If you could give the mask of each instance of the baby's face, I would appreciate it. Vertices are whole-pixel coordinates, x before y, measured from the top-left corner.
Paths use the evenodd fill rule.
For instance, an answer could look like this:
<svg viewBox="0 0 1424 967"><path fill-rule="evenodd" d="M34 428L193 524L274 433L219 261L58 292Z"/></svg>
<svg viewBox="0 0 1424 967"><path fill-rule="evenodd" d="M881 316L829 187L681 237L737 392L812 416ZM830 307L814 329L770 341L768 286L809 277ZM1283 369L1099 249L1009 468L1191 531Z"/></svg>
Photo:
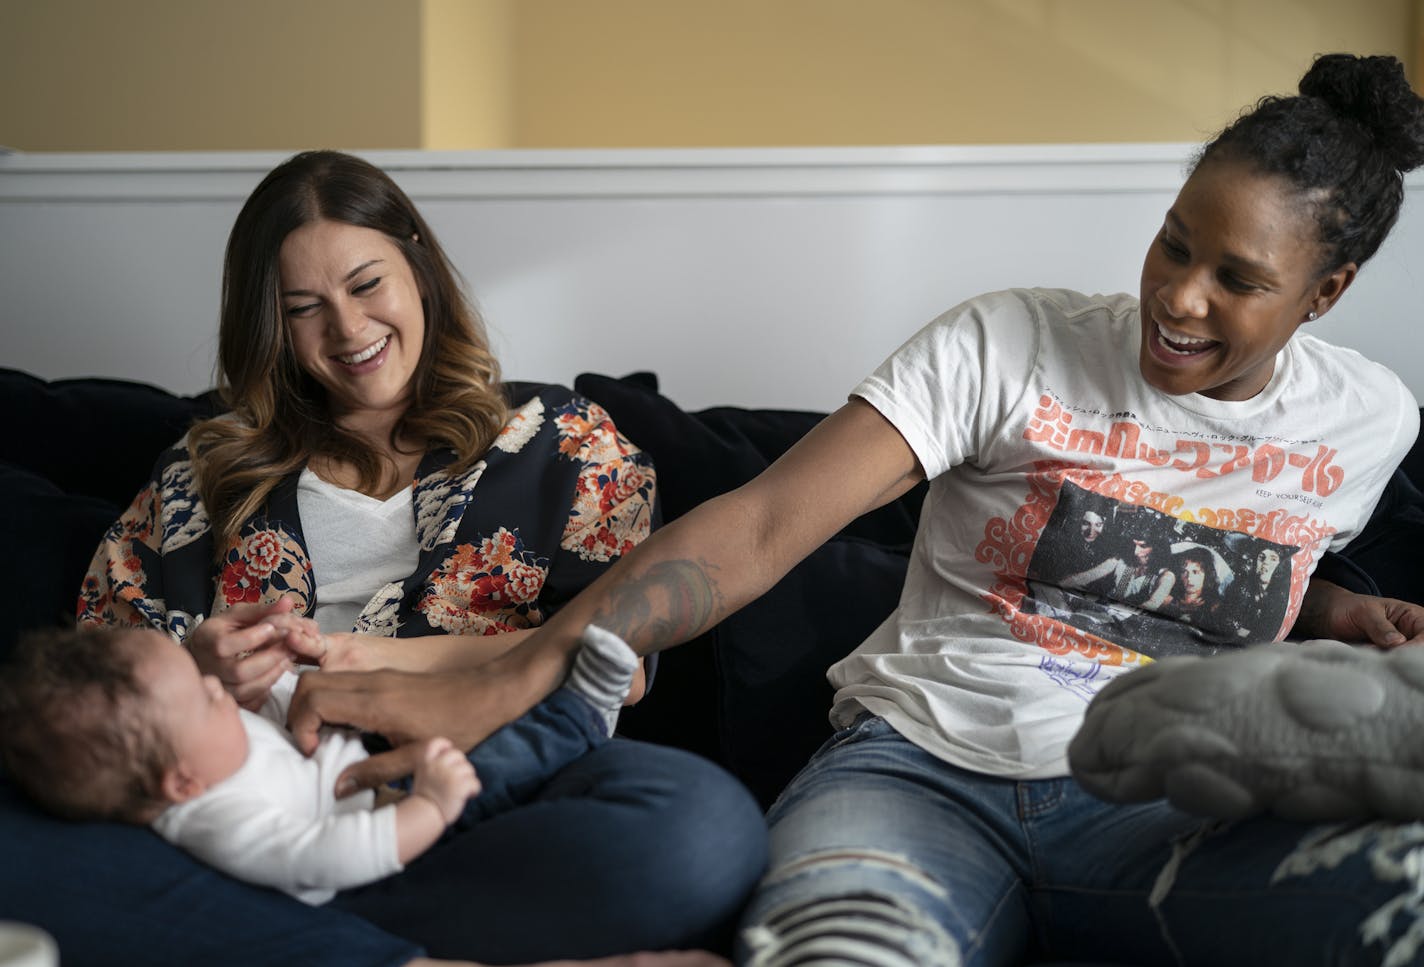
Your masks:
<svg viewBox="0 0 1424 967"><path fill-rule="evenodd" d="M148 688L157 723L172 744L180 764L209 786L228 778L240 768L248 755L248 741L236 702L215 677L201 675L191 654L167 636L155 630L138 633L146 636L138 650L137 676Z"/></svg>

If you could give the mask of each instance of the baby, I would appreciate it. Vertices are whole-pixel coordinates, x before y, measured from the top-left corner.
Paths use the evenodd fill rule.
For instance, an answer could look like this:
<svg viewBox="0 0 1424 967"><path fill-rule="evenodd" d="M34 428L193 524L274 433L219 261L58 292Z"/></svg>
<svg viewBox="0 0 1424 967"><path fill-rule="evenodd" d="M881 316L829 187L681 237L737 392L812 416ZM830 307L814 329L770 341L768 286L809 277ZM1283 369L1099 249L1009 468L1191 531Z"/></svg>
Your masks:
<svg viewBox="0 0 1424 967"><path fill-rule="evenodd" d="M427 740L406 797L378 808L370 790L338 801L333 786L343 769L367 755L356 732L328 728L311 758L301 755L284 726L291 687L278 687L259 715L240 708L214 677L202 675L189 652L162 632L144 629L40 631L21 640L0 671L0 757L9 776L43 807L62 817L150 824L158 833L213 866L248 882L274 887L315 905L329 900L337 890L359 886L395 873L434 844L450 824L508 808L558 768L607 739L610 717L621 705L639 662L618 637L591 628L566 685L524 717L492 736L471 754L492 777L493 788L467 807L482 787L471 761L445 738ZM559 751L550 759L518 754L532 743Z"/></svg>

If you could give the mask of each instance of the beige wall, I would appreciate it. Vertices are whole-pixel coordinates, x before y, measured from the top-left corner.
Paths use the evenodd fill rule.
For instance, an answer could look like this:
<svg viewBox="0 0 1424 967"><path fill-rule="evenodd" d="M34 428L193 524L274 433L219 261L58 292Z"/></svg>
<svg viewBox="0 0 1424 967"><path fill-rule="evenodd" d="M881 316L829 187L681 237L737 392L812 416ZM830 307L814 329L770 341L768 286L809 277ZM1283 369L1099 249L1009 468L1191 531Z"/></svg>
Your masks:
<svg viewBox="0 0 1424 967"><path fill-rule="evenodd" d="M30 150L286 149L322 145L356 148L816 145L1198 140L1264 92L1290 90L1316 51L1391 52L1412 64L1420 46L1414 0L596 0L0 0L0 144Z"/></svg>
<svg viewBox="0 0 1424 967"><path fill-rule="evenodd" d="M512 146L514 142L513 39L517 0L422 0L421 117L421 149L462 149Z"/></svg>
<svg viewBox="0 0 1424 967"><path fill-rule="evenodd" d="M418 111L420 42L418 3L407 0L0 0L0 144L32 151L290 149L304 147L394 148L418 146L422 122Z"/></svg>
<svg viewBox="0 0 1424 967"><path fill-rule="evenodd" d="M831 0L602 0L598 3L523 0L517 24L515 140L526 146L990 143L1150 140L1193 141L1213 131L1261 93L1292 89L1314 53L1339 49L1413 57L1413 0Z"/></svg>

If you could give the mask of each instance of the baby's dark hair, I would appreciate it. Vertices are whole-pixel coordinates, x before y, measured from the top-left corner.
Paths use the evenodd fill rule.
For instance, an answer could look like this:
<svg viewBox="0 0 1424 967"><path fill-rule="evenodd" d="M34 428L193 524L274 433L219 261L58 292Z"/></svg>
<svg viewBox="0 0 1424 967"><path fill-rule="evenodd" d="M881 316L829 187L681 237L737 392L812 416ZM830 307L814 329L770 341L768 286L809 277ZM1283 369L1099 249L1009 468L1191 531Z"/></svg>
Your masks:
<svg viewBox="0 0 1424 967"><path fill-rule="evenodd" d="M1299 95L1265 97L1203 147L1192 170L1214 159L1245 162L1261 173L1285 177L1294 185L1318 224L1322 249L1320 272L1326 274L1350 262L1360 267L1375 253L1395 223L1404 198L1403 173L1424 164L1424 103L1409 85L1402 63L1392 56L1320 55L1299 83Z"/></svg>
<svg viewBox="0 0 1424 967"><path fill-rule="evenodd" d="M44 809L72 820L112 820L134 823L148 823L168 805L162 786L164 774L176 761L172 745L153 721L147 688L136 678L137 648L134 629L53 629L32 632L22 637L0 666L0 759L7 775Z"/></svg>

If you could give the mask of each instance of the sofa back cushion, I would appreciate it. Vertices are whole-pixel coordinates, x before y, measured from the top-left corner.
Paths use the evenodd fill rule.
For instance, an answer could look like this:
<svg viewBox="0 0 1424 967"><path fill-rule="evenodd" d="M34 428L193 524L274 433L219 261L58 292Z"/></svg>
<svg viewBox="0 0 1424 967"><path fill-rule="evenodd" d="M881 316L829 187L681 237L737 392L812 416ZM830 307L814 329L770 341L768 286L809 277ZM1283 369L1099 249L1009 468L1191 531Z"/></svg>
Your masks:
<svg viewBox="0 0 1424 967"><path fill-rule="evenodd" d="M149 478L158 453L178 439L195 418L210 412L214 404L209 396L185 398L146 384L114 379L74 379L47 381L18 370L0 368L0 411L8 416L0 442L0 500L7 509L10 550L0 567L0 580L8 587L25 589L0 623L0 648L7 648L22 630L72 620L80 583L103 533Z"/></svg>
<svg viewBox="0 0 1424 967"><path fill-rule="evenodd" d="M65 493L90 495L124 508L150 476L157 454L180 438L194 420L213 414L217 405L212 393L186 398L147 384L123 380L92 378L46 381L19 370L0 369L0 412L10 415L4 435L0 435L0 460L23 468L48 480Z"/></svg>

